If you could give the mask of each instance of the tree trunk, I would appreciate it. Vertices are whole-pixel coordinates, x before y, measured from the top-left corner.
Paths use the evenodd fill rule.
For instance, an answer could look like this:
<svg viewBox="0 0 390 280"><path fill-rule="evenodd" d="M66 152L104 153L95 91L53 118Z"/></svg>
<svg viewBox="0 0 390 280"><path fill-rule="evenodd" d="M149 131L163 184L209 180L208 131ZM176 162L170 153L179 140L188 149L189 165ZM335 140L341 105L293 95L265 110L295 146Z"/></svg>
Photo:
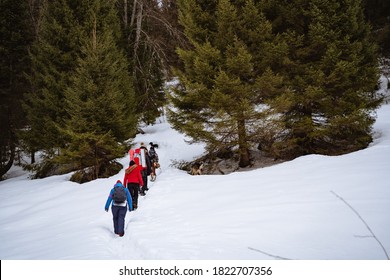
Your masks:
<svg viewBox="0 0 390 280"><path fill-rule="evenodd" d="M143 11L143 2L139 3L139 8L137 13L136 30L136 35L134 47L134 57L137 57L137 55L136 55L139 45L141 34L142 27Z"/></svg>
<svg viewBox="0 0 390 280"><path fill-rule="evenodd" d="M237 127L238 131L239 157L240 155L239 162L239 167L246 167L251 164L250 163L250 159L247 141L246 137L247 138L245 125L245 121L246 120L242 119L237 121Z"/></svg>
<svg viewBox="0 0 390 280"><path fill-rule="evenodd" d="M135 15L137 7L137 2L139 1L135 0L133 2L133 4L132 15L130 21L130 28L133 27L135 19Z"/></svg>
<svg viewBox="0 0 390 280"><path fill-rule="evenodd" d="M94 51L96 51L97 45L97 24L96 15L94 15L94 24L92 32L93 48Z"/></svg>
<svg viewBox="0 0 390 280"><path fill-rule="evenodd" d="M8 163L0 168L0 181L3 176L4 175L10 170L13 164L16 150L15 148L15 144L14 143L11 143L10 150L10 154L9 158ZM12 142L12 140L10 141Z"/></svg>
<svg viewBox="0 0 390 280"><path fill-rule="evenodd" d="M124 24L126 30L128 26L128 1L126 0L124 0Z"/></svg>
<svg viewBox="0 0 390 280"><path fill-rule="evenodd" d="M35 159L35 151L32 151L31 154L31 164L34 164L36 160Z"/></svg>
<svg viewBox="0 0 390 280"><path fill-rule="evenodd" d="M41 27L42 20L44 11L46 9L47 5L47 0L29 0L28 2L30 10L30 15L31 21L33 28L35 37L37 38L39 34Z"/></svg>

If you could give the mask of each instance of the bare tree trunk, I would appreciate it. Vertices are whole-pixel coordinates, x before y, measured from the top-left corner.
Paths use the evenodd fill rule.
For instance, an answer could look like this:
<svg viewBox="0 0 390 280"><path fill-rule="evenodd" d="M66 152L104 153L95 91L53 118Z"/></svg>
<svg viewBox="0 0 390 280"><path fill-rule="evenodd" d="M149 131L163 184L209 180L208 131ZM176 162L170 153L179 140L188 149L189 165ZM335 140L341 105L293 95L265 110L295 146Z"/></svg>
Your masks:
<svg viewBox="0 0 390 280"><path fill-rule="evenodd" d="M130 21L130 27L133 27L135 19L135 17L137 6L138 1L136 0L133 1L133 6L132 15Z"/></svg>
<svg viewBox="0 0 390 280"><path fill-rule="evenodd" d="M142 26L143 12L143 4L141 1L139 4L139 8L137 13L136 30L136 35L134 47L134 52L135 58L139 46L141 35Z"/></svg>
<svg viewBox="0 0 390 280"><path fill-rule="evenodd" d="M38 36L40 32L41 25L44 12L47 6L47 0L28 0L31 20L31 22L33 26L35 36L38 37Z"/></svg>
<svg viewBox="0 0 390 280"><path fill-rule="evenodd" d="M92 34L93 46L93 50L95 51L97 47L97 24L96 15L94 15L94 24Z"/></svg>
<svg viewBox="0 0 390 280"><path fill-rule="evenodd" d="M126 30L128 26L128 1L126 0L124 0L124 24Z"/></svg>

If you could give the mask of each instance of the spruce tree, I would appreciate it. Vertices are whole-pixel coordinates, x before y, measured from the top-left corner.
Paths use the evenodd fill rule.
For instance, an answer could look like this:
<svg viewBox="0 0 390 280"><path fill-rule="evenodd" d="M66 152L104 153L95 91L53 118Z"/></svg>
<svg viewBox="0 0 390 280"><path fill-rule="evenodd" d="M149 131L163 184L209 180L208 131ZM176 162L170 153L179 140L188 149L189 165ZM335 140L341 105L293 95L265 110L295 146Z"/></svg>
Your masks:
<svg viewBox="0 0 390 280"><path fill-rule="evenodd" d="M49 155L60 147L64 145L64 140L59 137L58 127L62 126L65 113L64 106L64 92L69 83L70 76L77 66L77 60L80 56L82 43L90 34L93 24L88 16L88 11L97 4L102 7L96 17L104 17L104 24L111 27L115 40L119 41L121 34L116 11L108 7L115 4L113 0L107 1L60 0L42 1L41 8L43 15L36 41L31 51L32 67L30 78L32 84L31 91L26 94L26 110L29 121L30 129L25 137L25 141L30 142L30 146L38 150L44 150Z"/></svg>
<svg viewBox="0 0 390 280"><path fill-rule="evenodd" d="M63 128L69 125L68 120L69 114L67 104L66 90L70 85L75 86L75 71L81 71L79 62L86 58L86 42L91 40L91 31L95 29L100 36L106 37L105 33L110 33L110 42L113 53L118 54L119 43L122 36L117 12L115 8L116 1L112 0L107 1L97 0L86 1L80 0L56 0L54 1L43 1L41 8L43 15L36 42L32 48L31 55L33 65L30 77L32 89L26 96L27 101L25 106L29 124L29 128L24 135L24 141L32 151L44 150L45 161L49 162L58 155L63 147L69 147L71 140L63 132ZM127 119L114 124L115 114L105 120L107 125L105 132L112 130L114 138L120 142L134 131L133 104L133 91L131 87L131 79L127 76L128 70L122 67L123 62L116 62L122 59L122 54L119 58L114 55L112 63L118 63L120 69L124 69L124 73L116 73L117 77L109 76L113 81L121 80L122 86L121 93L128 91L121 102L126 105ZM120 112L121 117L126 112ZM100 73L104 77L107 73ZM126 131L122 128L126 126Z"/></svg>
<svg viewBox="0 0 390 280"><path fill-rule="evenodd" d="M281 81L270 68L277 64L286 47L277 43L276 36L272 35L271 24L264 17L260 8L255 5L254 1L234 1L222 0L218 1L179 1L180 15L180 21L184 27L185 33L193 47L189 49L180 49L178 53L184 64L184 71L178 71L180 84L171 99L175 108L170 111L170 118L175 128L192 137L194 141L204 141L207 145L207 151L213 152L225 149L234 149L238 146L239 166L244 167L250 164L250 150L258 140L258 134L265 124L265 112L261 108L265 101L266 97L278 87Z"/></svg>
<svg viewBox="0 0 390 280"><path fill-rule="evenodd" d="M80 53L80 41L82 37L82 32L79 25L80 19L76 19L74 11L71 8L68 0L55 0L41 3L42 17L41 25L38 31L37 37L31 50L32 69L30 74L31 90L25 94L25 110L28 119L29 129L23 136L24 142L29 148L33 152L41 150L50 158L57 152L59 148L65 144L57 128L63 126L63 117L65 116L64 103L64 91L69 83L70 73L75 70L77 59Z"/></svg>
<svg viewBox="0 0 390 280"><path fill-rule="evenodd" d="M75 72L70 79L70 83L65 92L65 108L67 115L64 128L60 130L68 144L62 149L57 161L70 164L76 169L92 167L91 180L100 177L114 159L122 156L124 151L121 143L134 135L138 117L134 113L135 101L131 78L128 72L128 66L126 57L115 41L112 27L103 18L98 16L101 9L105 8L113 10L114 6L106 6L98 4L91 7L89 12L91 27L89 39L85 40L85 44Z"/></svg>
<svg viewBox="0 0 390 280"><path fill-rule="evenodd" d="M285 39L289 46L289 56L279 73L284 77L284 85L289 90L276 94L270 104L281 117L284 127L283 133L273 146L273 151L277 157L291 158L309 153L338 154L352 151L366 147L372 141L371 130L374 119L372 112L379 104L379 99L375 96L374 91L378 78L378 69L375 43L370 40L370 29L364 18L360 0L330 1L315 0L313 1L303 0L291 2L281 0L273 2L272 8L268 7L267 16L273 19L274 30L283 34Z"/></svg>

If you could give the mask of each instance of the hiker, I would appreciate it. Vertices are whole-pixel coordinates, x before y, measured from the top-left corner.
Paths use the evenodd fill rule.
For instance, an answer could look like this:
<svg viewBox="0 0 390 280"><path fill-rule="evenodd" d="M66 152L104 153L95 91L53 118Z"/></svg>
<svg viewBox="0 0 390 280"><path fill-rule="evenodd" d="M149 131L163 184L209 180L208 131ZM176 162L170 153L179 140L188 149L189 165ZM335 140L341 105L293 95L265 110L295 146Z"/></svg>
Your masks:
<svg viewBox="0 0 390 280"><path fill-rule="evenodd" d="M158 155L155 149L159 145L152 143L154 142L150 142L149 155L149 156L151 163L151 174L150 172L151 181L155 181L156 179L156 169L159 168L158 157Z"/></svg>
<svg viewBox="0 0 390 280"><path fill-rule="evenodd" d="M107 213L112 202L111 208L113 216L114 233L122 237L124 234L125 217L127 212L127 207L130 212L133 208L131 196L129 192L123 185L119 179L111 190L105 206L105 210Z"/></svg>
<svg viewBox="0 0 390 280"><path fill-rule="evenodd" d="M139 165L140 164L137 164L135 160L139 161L138 160L138 158L134 158L136 159L130 161L129 166L125 171L124 181L124 185L126 186L130 193L133 201L133 206L134 210L138 208L138 192L145 192L141 189L144 185L143 179L141 175L141 169Z"/></svg>
<svg viewBox="0 0 390 280"><path fill-rule="evenodd" d="M145 160L145 162L146 164L142 166L143 168L142 172L141 172L144 184L142 190L145 191L149 190L148 187L148 177L151 173L152 169L151 168L151 162L149 156L148 150L145 145L143 141L142 143L141 141L140 150L144 150ZM141 191L141 195L145 195L144 191L143 194ZM141 158L142 160L142 157Z"/></svg>
<svg viewBox="0 0 390 280"><path fill-rule="evenodd" d="M159 146L158 145L153 143L154 142L150 142L149 144L150 146L149 150L149 154L150 160L153 162L154 161L158 162L158 155L155 149L155 148Z"/></svg>

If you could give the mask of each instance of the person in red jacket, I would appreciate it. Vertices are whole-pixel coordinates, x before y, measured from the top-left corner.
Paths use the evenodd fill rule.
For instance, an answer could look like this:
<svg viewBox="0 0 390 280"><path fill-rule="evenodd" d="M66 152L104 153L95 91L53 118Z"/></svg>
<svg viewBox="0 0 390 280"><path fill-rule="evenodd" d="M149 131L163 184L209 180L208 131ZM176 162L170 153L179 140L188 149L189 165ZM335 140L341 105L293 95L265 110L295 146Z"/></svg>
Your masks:
<svg viewBox="0 0 390 280"><path fill-rule="evenodd" d="M129 166L125 171L124 182L124 184L128 189L131 195L133 203L133 210L137 209L138 203L138 192L140 191L144 184L139 167L134 160L131 160Z"/></svg>

